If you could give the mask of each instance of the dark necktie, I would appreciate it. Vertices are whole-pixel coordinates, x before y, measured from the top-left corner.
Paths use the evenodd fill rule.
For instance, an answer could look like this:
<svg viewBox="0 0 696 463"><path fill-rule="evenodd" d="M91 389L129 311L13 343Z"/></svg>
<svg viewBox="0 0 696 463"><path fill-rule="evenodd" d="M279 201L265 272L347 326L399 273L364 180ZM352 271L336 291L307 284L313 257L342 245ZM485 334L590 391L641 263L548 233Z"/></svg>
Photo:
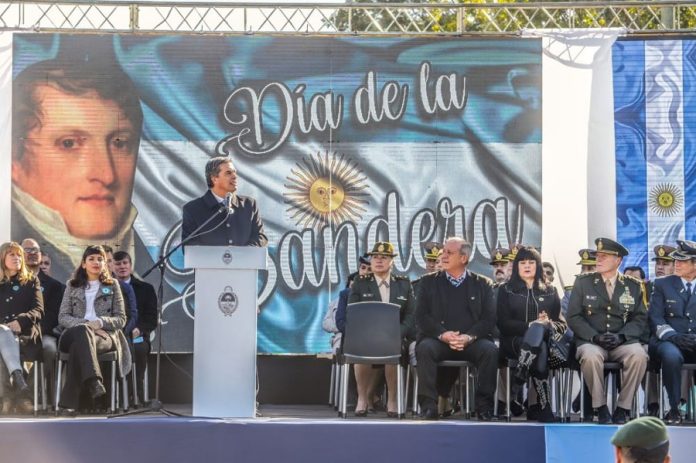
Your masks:
<svg viewBox="0 0 696 463"><path fill-rule="evenodd" d="M687 299L686 301L688 305L688 303L692 294L691 287L692 287L692 283L690 282L688 282L686 283Z"/></svg>

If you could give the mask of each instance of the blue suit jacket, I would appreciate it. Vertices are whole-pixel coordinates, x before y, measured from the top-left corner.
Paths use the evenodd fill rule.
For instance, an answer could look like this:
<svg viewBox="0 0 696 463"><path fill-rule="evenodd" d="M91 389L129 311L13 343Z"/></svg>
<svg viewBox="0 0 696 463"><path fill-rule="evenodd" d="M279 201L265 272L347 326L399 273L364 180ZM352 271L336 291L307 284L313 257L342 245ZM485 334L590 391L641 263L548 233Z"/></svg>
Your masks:
<svg viewBox="0 0 696 463"><path fill-rule="evenodd" d="M232 213L225 218L224 213L219 213L202 231L207 232L188 242L187 245L224 246L266 246L267 238L264 232L263 225L255 201L248 197L234 195L232 199ZM187 203L183 208L182 240L187 238L192 233L220 208L220 205L209 189L203 196Z"/></svg>
<svg viewBox="0 0 696 463"><path fill-rule="evenodd" d="M653 289L650 301L649 317L652 334L660 340L667 340L676 334L686 334L691 333L696 334L696 295L692 294L687 305L687 293L680 277L672 274L655 280L653 284Z"/></svg>

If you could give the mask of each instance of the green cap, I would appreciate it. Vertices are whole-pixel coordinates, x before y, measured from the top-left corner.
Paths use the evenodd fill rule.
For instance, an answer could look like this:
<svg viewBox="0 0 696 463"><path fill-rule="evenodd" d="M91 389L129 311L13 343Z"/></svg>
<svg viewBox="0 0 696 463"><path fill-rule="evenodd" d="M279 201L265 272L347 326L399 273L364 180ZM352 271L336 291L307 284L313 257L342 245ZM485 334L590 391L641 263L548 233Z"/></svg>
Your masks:
<svg viewBox="0 0 696 463"><path fill-rule="evenodd" d="M369 256L380 255L384 256L393 257L397 255L394 251L394 246L389 242L376 242L373 247L372 251L368 253Z"/></svg>
<svg viewBox="0 0 696 463"><path fill-rule="evenodd" d="M655 448L667 442L669 438L665 424L659 418L650 416L645 416L633 420L619 428L610 441L614 446L625 448L629 447L650 450Z"/></svg>

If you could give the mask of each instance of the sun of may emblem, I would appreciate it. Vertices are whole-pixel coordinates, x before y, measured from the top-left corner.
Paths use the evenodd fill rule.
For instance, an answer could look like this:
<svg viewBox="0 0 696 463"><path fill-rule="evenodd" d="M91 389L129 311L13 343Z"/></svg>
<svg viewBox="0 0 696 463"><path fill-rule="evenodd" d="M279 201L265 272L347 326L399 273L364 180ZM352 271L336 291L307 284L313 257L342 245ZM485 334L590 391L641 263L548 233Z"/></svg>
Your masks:
<svg viewBox="0 0 696 463"><path fill-rule="evenodd" d="M676 215L681 209L683 202L683 197L682 193L674 184L668 183L663 183L653 187L650 193L649 206L652 212L660 216L666 217Z"/></svg>
<svg viewBox="0 0 696 463"><path fill-rule="evenodd" d="M359 220L366 210L363 206L368 205L366 178L355 162L340 154L325 152L303 158L295 167L287 178L285 201L290 218L297 224L309 228L318 228L326 224Z"/></svg>

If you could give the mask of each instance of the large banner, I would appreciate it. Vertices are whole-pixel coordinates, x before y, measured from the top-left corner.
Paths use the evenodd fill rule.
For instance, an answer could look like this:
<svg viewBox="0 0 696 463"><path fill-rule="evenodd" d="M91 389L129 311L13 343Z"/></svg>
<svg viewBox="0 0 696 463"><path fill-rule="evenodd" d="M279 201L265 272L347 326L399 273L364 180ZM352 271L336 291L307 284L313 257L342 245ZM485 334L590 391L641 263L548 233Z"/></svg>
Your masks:
<svg viewBox="0 0 696 463"><path fill-rule="evenodd" d="M327 351L329 335L321 330L321 320L327 307L376 240L388 240L396 245L395 272L417 278L425 269L423 244L453 235L466 236L474 245L472 270L490 275L488 264L493 248L519 242L541 245L541 39L454 39L145 36L15 34L12 49L12 239L35 237L52 259L52 275L67 280L88 243L104 243L134 255L136 271L142 273L179 240L182 205L206 192L204 165L211 156L230 155L240 176L238 193L256 198L269 238L269 270L260 277L259 351L271 353L311 353ZM191 352L194 312L193 272L184 268L180 251L167 264L162 337L166 352ZM147 280L157 285L156 271Z"/></svg>
<svg viewBox="0 0 696 463"><path fill-rule="evenodd" d="M696 90L696 65L696 40L626 40L615 42L613 49L616 152L617 237L632 250L627 259L627 265L640 265L652 279L654 268L650 261L655 247L660 244L676 245L676 239L694 239L696 235L696 155Z"/></svg>

